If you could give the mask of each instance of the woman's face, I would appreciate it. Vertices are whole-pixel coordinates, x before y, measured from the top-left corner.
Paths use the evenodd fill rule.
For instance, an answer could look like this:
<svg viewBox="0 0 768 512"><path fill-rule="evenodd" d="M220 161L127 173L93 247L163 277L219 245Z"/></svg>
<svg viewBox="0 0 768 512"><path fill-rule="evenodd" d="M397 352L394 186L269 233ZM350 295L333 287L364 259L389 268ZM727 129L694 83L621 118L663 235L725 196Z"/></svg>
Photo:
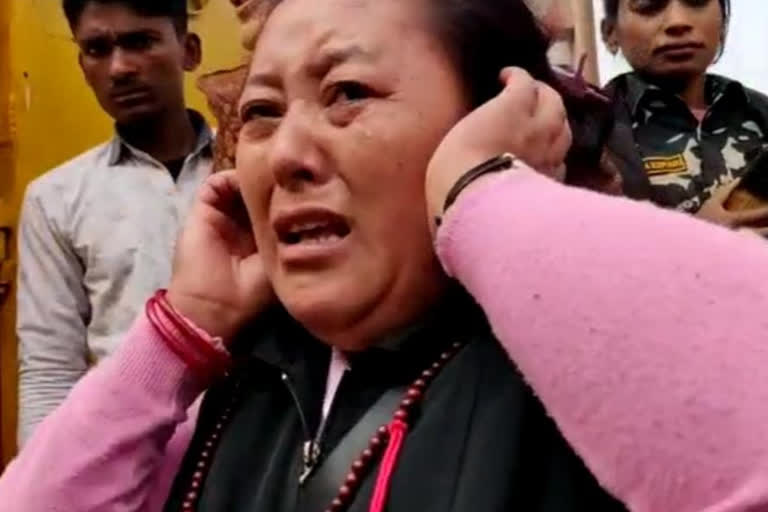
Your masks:
<svg viewBox="0 0 768 512"><path fill-rule="evenodd" d="M620 49L634 69L652 76L663 77L688 77L703 74L714 60L720 47L723 22L723 14L718 0L620 0L616 22L604 24L604 37L609 47L614 50Z"/></svg>
<svg viewBox="0 0 768 512"><path fill-rule="evenodd" d="M408 0L284 0L272 12L256 45L249 75L240 104L243 126L237 156L239 178L264 266L280 300L297 320L320 338L348 350L360 349L378 337L413 320L440 295L444 279L433 253L426 217L424 178L426 166L442 137L468 111L463 87L441 44L430 33L426 1Z"/></svg>

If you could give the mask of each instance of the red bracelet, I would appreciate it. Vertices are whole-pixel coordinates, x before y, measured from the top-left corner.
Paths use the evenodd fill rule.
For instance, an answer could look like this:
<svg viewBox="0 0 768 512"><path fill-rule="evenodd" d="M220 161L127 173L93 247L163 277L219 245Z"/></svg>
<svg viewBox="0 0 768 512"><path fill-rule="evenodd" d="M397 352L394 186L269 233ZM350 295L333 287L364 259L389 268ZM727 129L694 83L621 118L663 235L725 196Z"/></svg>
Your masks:
<svg viewBox="0 0 768 512"><path fill-rule="evenodd" d="M146 315L153 327L158 332L168 348L176 354L193 372L206 379L211 379L225 374L231 366L231 359L228 354L216 349L211 342L193 328L190 324L168 301L166 297L166 290L160 290L146 303Z"/></svg>
<svg viewBox="0 0 768 512"><path fill-rule="evenodd" d="M180 333L172 331L167 324L168 321L158 305L158 299L155 295L147 303L146 312L148 319L168 348L178 356L193 372L206 379L210 377L213 372L212 367L206 367L203 359L194 350L191 343L184 339L180 339Z"/></svg>
<svg viewBox="0 0 768 512"><path fill-rule="evenodd" d="M229 366L230 358L212 345L209 340L202 337L178 311L176 311L167 299L167 290L159 290L155 295L158 299L158 305L166 315L176 328L190 338L190 340L196 344L196 348L203 352L207 359L218 362L220 366Z"/></svg>

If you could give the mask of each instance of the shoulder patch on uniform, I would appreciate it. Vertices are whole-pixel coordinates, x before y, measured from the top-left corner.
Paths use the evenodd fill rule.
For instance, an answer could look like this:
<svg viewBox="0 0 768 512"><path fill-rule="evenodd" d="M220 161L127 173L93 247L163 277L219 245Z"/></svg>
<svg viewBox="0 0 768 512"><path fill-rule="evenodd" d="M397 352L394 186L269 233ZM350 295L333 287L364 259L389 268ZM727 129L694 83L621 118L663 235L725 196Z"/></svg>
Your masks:
<svg viewBox="0 0 768 512"><path fill-rule="evenodd" d="M667 157L647 157L643 159L645 171L651 176L665 174L678 174L687 172L688 168L686 160L683 154L679 154Z"/></svg>

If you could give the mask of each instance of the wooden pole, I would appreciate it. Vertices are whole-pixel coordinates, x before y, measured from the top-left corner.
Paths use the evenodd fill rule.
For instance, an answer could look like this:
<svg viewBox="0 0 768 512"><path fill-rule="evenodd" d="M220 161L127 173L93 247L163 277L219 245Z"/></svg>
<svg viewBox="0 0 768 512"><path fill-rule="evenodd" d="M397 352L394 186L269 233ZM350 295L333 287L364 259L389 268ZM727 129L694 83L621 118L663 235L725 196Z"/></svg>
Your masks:
<svg viewBox="0 0 768 512"><path fill-rule="evenodd" d="M599 76L597 58L596 33L594 17L593 0L570 0L571 4L571 11L573 16L575 36L574 37L574 58L577 64L582 55L586 54L587 58L584 70L584 79L595 84L599 84Z"/></svg>

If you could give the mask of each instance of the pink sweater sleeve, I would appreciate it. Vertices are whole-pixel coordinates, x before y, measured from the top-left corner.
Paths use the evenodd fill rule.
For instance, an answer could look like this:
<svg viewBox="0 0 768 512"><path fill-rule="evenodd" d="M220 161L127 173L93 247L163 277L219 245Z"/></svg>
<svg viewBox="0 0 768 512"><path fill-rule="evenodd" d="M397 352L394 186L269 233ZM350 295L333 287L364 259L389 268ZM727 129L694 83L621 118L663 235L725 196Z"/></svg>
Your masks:
<svg viewBox="0 0 768 512"><path fill-rule="evenodd" d="M497 335L563 432L604 486L636 512L754 512L768 510L768 290L768 247L760 239L706 224L689 217L643 204L566 187L526 169L491 178L467 190L449 212L437 236L438 253L447 271L459 280L484 308Z"/></svg>
<svg viewBox="0 0 768 512"><path fill-rule="evenodd" d="M197 403L193 404L204 388L176 355L167 348L143 315L135 324L117 353L100 364L78 383L66 401L40 425L17 459L10 465L0 481L0 500L3 510L23 512L126 512L130 511L153 512L161 510L194 428Z"/></svg>

